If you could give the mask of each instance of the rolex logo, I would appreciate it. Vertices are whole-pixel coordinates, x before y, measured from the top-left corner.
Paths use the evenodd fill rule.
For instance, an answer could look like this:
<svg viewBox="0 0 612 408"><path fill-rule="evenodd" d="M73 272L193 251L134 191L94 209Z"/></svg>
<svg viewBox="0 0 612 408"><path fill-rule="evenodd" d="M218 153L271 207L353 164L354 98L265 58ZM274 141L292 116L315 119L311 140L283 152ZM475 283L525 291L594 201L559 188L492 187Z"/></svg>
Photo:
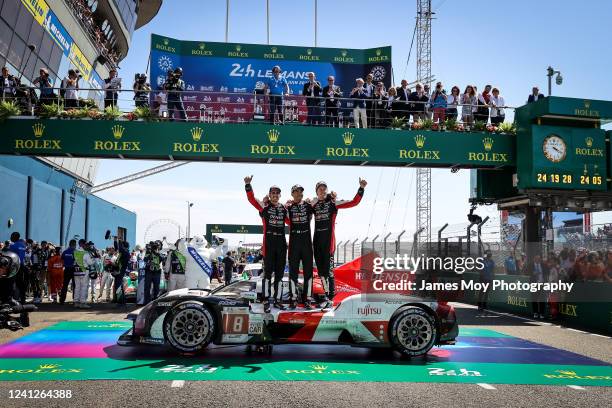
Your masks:
<svg viewBox="0 0 612 408"><path fill-rule="evenodd" d="M376 55L379 56L381 55L381 50L379 49L376 50Z"/></svg>
<svg viewBox="0 0 612 408"><path fill-rule="evenodd" d="M591 103L591 101L587 100L584 101L584 106L586 109L590 109Z"/></svg>
<svg viewBox="0 0 612 408"><path fill-rule="evenodd" d="M322 371L327 369L328 367L329 366L319 365L311 365L310 368L312 368L314 370Z"/></svg>
<svg viewBox="0 0 612 408"><path fill-rule="evenodd" d="M169 44L169 40L165 38L164 38L162 42L163 42L163 44L167 46Z"/></svg>
<svg viewBox="0 0 612 408"><path fill-rule="evenodd" d="M205 43L200 43L199 45L199 49L202 50L206 49L205 48Z"/></svg>
<svg viewBox="0 0 612 408"><path fill-rule="evenodd" d="M311 55L312 53L312 49L308 48L306 51L307 55Z"/></svg>
<svg viewBox="0 0 612 408"><path fill-rule="evenodd" d="M345 132L344 134L343 132L342 138L345 145L350 146L352 143L355 137L353 133L349 132Z"/></svg>
<svg viewBox="0 0 612 408"><path fill-rule="evenodd" d="M61 365L53 364L42 364L44 365L39 365L39 369L54 369L59 367Z"/></svg>
<svg viewBox="0 0 612 408"><path fill-rule="evenodd" d="M272 47L271 49L272 53L276 53L277 51L277 47Z"/></svg>
<svg viewBox="0 0 612 408"><path fill-rule="evenodd" d="M121 139L125 130L123 126L119 125L116 125L112 127L112 132L115 139Z"/></svg>
<svg viewBox="0 0 612 408"><path fill-rule="evenodd" d="M275 129L272 129L267 132L267 135L270 143L275 143L278 141L280 134L280 132L279 131Z"/></svg>
<svg viewBox="0 0 612 408"><path fill-rule="evenodd" d="M422 135L416 135L414 138L417 148L423 148L426 140L426 137Z"/></svg>
<svg viewBox="0 0 612 408"><path fill-rule="evenodd" d="M41 137L43 134L45 127L44 125L40 123L37 123L32 126L33 132L35 137Z"/></svg>
<svg viewBox="0 0 612 408"><path fill-rule="evenodd" d="M561 374L568 375L572 375L570 376L576 375L576 373L575 371L567 370L556 370L556 372Z"/></svg>
<svg viewBox="0 0 612 408"><path fill-rule="evenodd" d="M591 137L586 137L585 139L585 143L588 148L592 147L593 143L593 138Z"/></svg>
<svg viewBox="0 0 612 408"><path fill-rule="evenodd" d="M493 139L489 137L486 137L482 140L484 148L486 151L490 151L492 149L494 142L494 140Z"/></svg>
<svg viewBox="0 0 612 408"><path fill-rule="evenodd" d="M235 48L237 52L240 52L242 47L240 46L242 45L236 45Z"/></svg>
<svg viewBox="0 0 612 408"><path fill-rule="evenodd" d="M190 130L191 132L192 137L195 142L200 141L203 131L200 127L195 127Z"/></svg>
<svg viewBox="0 0 612 408"><path fill-rule="evenodd" d="M348 52L346 50L342 50L341 53L342 57L346 57L346 56Z"/></svg>

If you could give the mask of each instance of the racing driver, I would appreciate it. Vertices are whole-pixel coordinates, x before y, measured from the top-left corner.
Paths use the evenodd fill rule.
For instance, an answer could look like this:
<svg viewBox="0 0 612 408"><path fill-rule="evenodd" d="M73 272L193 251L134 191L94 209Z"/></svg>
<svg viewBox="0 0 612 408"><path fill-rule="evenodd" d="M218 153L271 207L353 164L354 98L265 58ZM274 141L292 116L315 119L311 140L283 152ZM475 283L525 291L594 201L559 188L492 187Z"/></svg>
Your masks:
<svg viewBox="0 0 612 408"><path fill-rule="evenodd" d="M304 283L303 288L304 306L307 310L312 308L313 273L313 254L310 224L313 212L313 208L309 201L303 201L303 194L304 188L297 184L291 187L291 193L293 200L287 202L287 208L289 220L289 249L288 253L289 263L290 310L295 308L298 294L298 279L300 264L301 261L303 268Z"/></svg>
<svg viewBox="0 0 612 408"><path fill-rule="evenodd" d="M279 187L274 185L269 188L269 203L265 207L263 202L256 199L254 195L251 183L253 175L244 178L245 185L248 201L257 209L262 220L263 226L264 241L262 248L262 252L264 259L264 278L262 282L262 287L264 310L266 313L270 313L270 298L271 280L272 272L274 272L274 307L283 310L280 287L286 263L287 249L287 244L285 238L285 223L288 222L287 209L279 202L281 191Z"/></svg>
<svg viewBox="0 0 612 408"><path fill-rule="evenodd" d="M322 309L333 308L333 298L335 294L335 286L333 274L335 243L335 236L334 232L336 215L339 209L351 208L359 204L364 194L364 189L367 184L367 180L359 178L359 188L353 199L349 201L336 201L336 193L327 194L327 184L323 181L319 181L316 185L316 193L317 197L311 203L313 208L315 219L315 230L313 240L313 251L319 277L320 277L325 293L325 297L320 305Z"/></svg>

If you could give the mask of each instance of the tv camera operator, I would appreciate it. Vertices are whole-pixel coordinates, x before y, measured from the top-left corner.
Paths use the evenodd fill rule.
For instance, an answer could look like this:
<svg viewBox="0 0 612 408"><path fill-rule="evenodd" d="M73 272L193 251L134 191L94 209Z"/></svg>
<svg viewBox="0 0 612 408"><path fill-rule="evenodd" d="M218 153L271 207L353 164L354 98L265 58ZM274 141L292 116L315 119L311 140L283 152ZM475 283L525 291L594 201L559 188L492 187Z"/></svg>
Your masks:
<svg viewBox="0 0 612 408"><path fill-rule="evenodd" d="M20 268L21 261L18 255L11 251L2 251L0 254L0 329L8 329L12 331L16 331L29 326L29 321L28 312L37 310L34 305L26 305L22 306L20 303L13 299L12 294L14 287L14 280ZM11 314L16 314L20 314L19 318L12 317Z"/></svg>
<svg viewBox="0 0 612 408"><path fill-rule="evenodd" d="M184 80L182 79L183 71L181 67L177 67L174 71L169 71L167 79L164 85L164 89L168 91L167 102L170 121L174 121L174 114L177 112L181 120L186 121L186 114L182 99L182 95L186 88Z"/></svg>
<svg viewBox="0 0 612 408"><path fill-rule="evenodd" d="M147 304L158 297L161 277L161 266L162 260L160 252L162 246L160 241L151 241L146 246L144 261L145 265L145 276L144 299L144 304Z"/></svg>
<svg viewBox="0 0 612 408"><path fill-rule="evenodd" d="M149 105L149 101L150 93L152 89L150 85L147 81L147 75L142 73L138 74L138 72L135 76L133 87L134 93L135 107L145 107Z"/></svg>

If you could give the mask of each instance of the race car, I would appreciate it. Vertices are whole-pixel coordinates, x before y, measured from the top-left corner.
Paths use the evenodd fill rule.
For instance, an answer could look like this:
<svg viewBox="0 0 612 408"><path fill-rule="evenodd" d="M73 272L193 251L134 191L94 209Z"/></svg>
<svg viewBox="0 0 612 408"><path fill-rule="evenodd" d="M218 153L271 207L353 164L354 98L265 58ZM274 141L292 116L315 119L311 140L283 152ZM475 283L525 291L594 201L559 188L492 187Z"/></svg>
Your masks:
<svg viewBox="0 0 612 408"><path fill-rule="evenodd" d="M198 289L182 289L170 292L129 314L127 318L133 321L133 327L119 337L118 344L124 346L142 344L167 344L183 355L197 354L211 344L245 344L249 346L265 346L270 352L272 344L305 343L347 344L360 347L377 347L392 348L407 356L418 356L426 354L434 345L454 344L459 331L453 306L431 299L427 300L416 296L392 293L364 294L355 283L349 279L341 280L343 274L357 277L358 270L336 268L336 294L333 307L329 310L300 308L281 310L273 307L270 313L264 313L263 304L257 301L261 286L261 277L254 277L248 280L237 281L210 291ZM284 297L289 293L287 276L280 287ZM315 288L315 300L323 293L319 283Z"/></svg>

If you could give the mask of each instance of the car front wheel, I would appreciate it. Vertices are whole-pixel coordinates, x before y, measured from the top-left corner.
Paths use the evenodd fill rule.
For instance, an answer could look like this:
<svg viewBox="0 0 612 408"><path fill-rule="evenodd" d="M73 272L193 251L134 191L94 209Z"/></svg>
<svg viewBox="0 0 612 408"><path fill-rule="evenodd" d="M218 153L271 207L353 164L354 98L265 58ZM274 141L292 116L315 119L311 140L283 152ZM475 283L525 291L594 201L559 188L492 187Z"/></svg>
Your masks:
<svg viewBox="0 0 612 408"><path fill-rule="evenodd" d="M190 301L186 301L176 305L169 311L164 320L164 336L167 342L175 349L184 354L193 354L205 348L212 341L216 328L214 319L207 307L198 302Z"/></svg>
<svg viewBox="0 0 612 408"><path fill-rule="evenodd" d="M395 349L405 355L410 356L417 356L424 355L434 346L437 336L437 328L435 318L422 308L412 306L408 306L398 310L391 322L390 329L390 338Z"/></svg>

